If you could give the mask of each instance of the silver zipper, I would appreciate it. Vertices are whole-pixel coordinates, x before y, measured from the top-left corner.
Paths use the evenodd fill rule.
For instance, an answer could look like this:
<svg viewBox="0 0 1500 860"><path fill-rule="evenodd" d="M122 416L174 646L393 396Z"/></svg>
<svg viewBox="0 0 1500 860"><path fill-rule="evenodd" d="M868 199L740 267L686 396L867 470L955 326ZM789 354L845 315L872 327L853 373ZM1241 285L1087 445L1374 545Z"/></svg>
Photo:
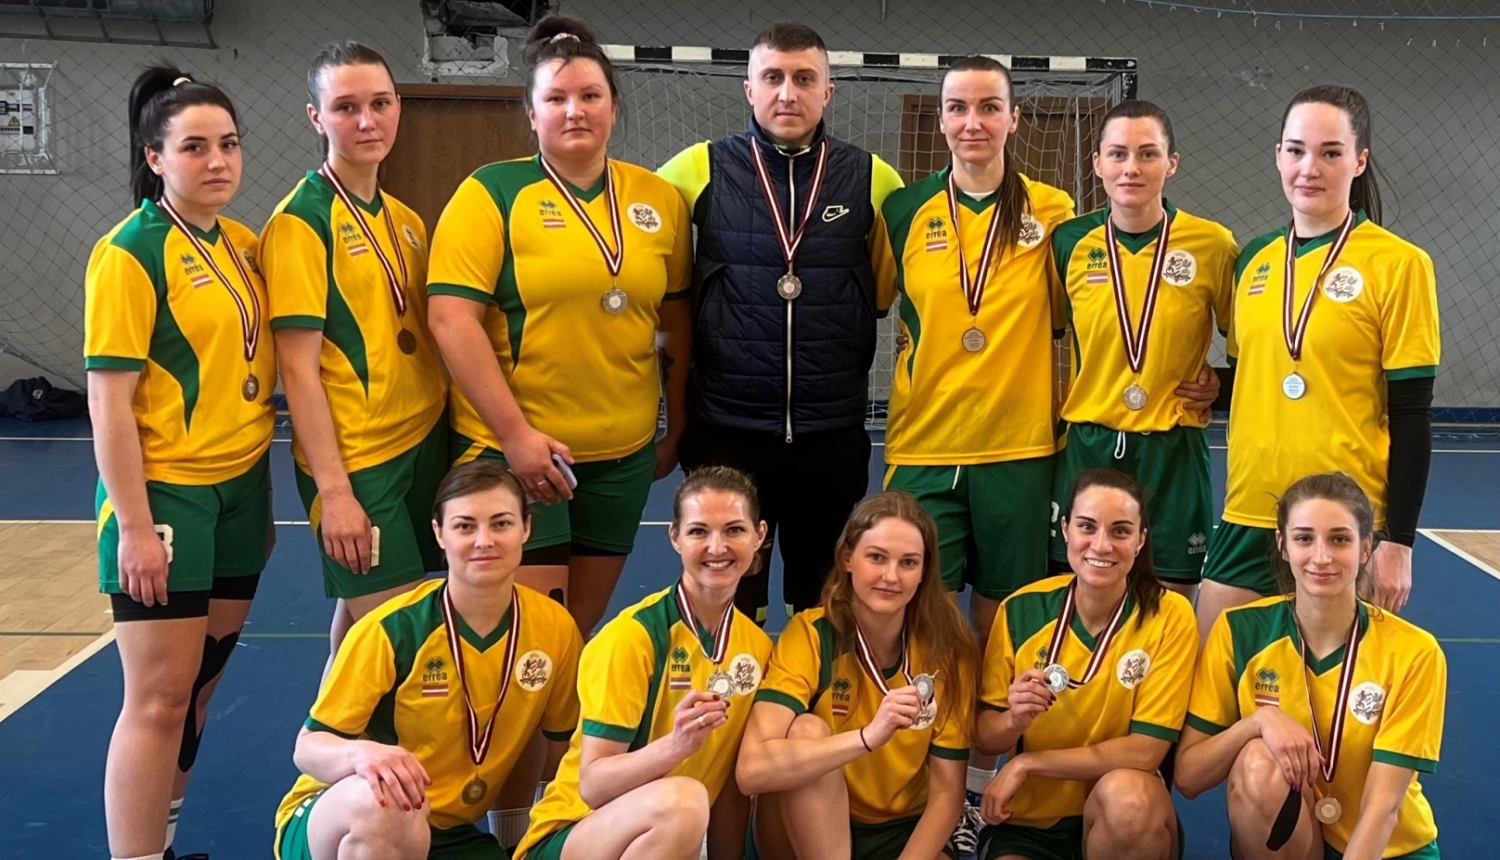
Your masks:
<svg viewBox="0 0 1500 860"><path fill-rule="evenodd" d="M786 365L785 416L785 440L789 445L793 440L793 431L791 409L793 374L792 338L793 332L793 307L796 302L784 300L786 315L785 355ZM796 200L794 166L796 154L788 154L789 203L788 207L789 233L795 234Z"/></svg>

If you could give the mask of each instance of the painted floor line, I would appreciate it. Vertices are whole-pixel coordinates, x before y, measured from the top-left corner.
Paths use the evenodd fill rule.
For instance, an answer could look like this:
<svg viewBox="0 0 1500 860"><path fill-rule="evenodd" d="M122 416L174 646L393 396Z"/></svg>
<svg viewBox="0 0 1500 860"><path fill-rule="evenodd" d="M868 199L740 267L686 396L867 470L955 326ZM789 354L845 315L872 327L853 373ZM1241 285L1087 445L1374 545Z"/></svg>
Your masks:
<svg viewBox="0 0 1500 860"><path fill-rule="evenodd" d="M86 647L52 670L18 670L0 680L0 723L17 712L20 708L115 640L115 632L111 629L98 637Z"/></svg>
<svg viewBox="0 0 1500 860"><path fill-rule="evenodd" d="M1487 562L1475 556L1437 534L1440 531L1459 531L1453 530L1418 529L1420 533L1494 578L1500 581L1500 571Z"/></svg>

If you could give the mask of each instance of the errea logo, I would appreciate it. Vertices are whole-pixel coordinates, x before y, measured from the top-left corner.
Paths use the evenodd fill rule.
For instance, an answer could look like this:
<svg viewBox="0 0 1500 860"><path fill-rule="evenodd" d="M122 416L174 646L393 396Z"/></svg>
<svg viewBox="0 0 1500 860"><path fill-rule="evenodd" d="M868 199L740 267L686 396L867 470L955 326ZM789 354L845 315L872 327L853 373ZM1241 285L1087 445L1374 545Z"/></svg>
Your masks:
<svg viewBox="0 0 1500 860"><path fill-rule="evenodd" d="M446 664L444 659L435 657L427 661L424 665L423 683L429 683L449 680L445 670Z"/></svg>
<svg viewBox="0 0 1500 860"><path fill-rule="evenodd" d="M1107 266L1107 256L1105 251L1100 248L1094 248L1088 252L1088 259L1087 270L1092 270L1105 269Z"/></svg>
<svg viewBox="0 0 1500 860"><path fill-rule="evenodd" d="M1201 554L1206 553L1206 546L1207 538L1205 534L1196 532L1189 535L1187 539L1188 551L1188 555Z"/></svg>

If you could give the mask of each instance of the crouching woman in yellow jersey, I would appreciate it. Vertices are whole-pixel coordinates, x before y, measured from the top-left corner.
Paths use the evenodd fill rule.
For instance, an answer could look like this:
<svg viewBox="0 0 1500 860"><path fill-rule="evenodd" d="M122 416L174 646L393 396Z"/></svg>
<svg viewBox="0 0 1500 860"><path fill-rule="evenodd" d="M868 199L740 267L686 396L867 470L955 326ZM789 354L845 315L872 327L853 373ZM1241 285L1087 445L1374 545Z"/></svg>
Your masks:
<svg viewBox="0 0 1500 860"><path fill-rule="evenodd" d="M1439 856L1432 812L1416 776L1437 770L1446 699L1446 660L1432 635L1357 597L1357 582L1372 553L1375 509L1356 481L1340 472L1305 477L1291 485L1277 504L1277 539L1281 560L1279 574L1288 593L1228 610L1214 623L1199 661L1175 776L1177 786L1189 799L1226 780L1232 849L1238 859L1436 860Z"/></svg>
<svg viewBox="0 0 1500 860"><path fill-rule="evenodd" d="M1064 288L1075 341L1074 378L1061 414L1069 424L1067 443L1059 455L1052 510L1059 521L1067 512L1075 476L1084 469L1110 467L1133 475L1146 487L1155 572L1165 585L1191 599L1196 592L1213 523L1209 452L1205 429L1219 380L1206 363L1216 320L1221 331L1228 329L1237 246L1227 228L1172 206L1163 196L1166 181L1175 173L1179 159L1170 120L1160 106L1130 99L1109 110L1092 163L1109 199L1108 207L1068 221L1053 233L1051 246ZM1067 562L1066 539L1058 528L1050 550L1053 562Z"/></svg>
<svg viewBox="0 0 1500 860"><path fill-rule="evenodd" d="M945 590L938 563L937 526L908 493L892 491L867 498L855 507L836 547L836 567L824 587L821 607L796 614L780 638L752 713L737 768L741 789L757 796L754 834L758 855L768 858L815 857L830 860L931 860L945 853L949 837L962 814L978 648L964 618Z"/></svg>
<svg viewBox="0 0 1500 860"><path fill-rule="evenodd" d="M496 839L472 826L492 807L501 786L539 726L552 743L555 763L577 722L576 680L581 638L563 609L550 599L514 582L530 521L528 505L518 479L494 462L477 462L452 470L437 488L432 526L448 560L448 575L392 599L356 622L343 642L297 742L293 759L303 774L278 808L275 856L280 860L345 860L375 856L404 860L500 860L506 856Z"/></svg>
<svg viewBox="0 0 1500 860"><path fill-rule="evenodd" d="M1071 495L1071 514L1063 523L1073 575L1045 579L1018 592L1001 605L986 653L975 742L985 752L1013 751L1011 757L985 791L981 814L991 825L980 834L980 860L1106 860L1171 860L1180 856L1182 839L1167 786L1157 771L1181 729L1186 713L1197 640L1192 607L1180 594L1164 589L1155 576L1141 485L1131 477L1110 469L1081 472Z"/></svg>
<svg viewBox="0 0 1500 860"><path fill-rule="evenodd" d="M275 411L269 399L276 372L253 231L218 214L238 191L242 162L236 112L226 94L171 67L147 69L136 81L129 98L131 190L138 207L96 244L87 266L84 352L100 485L96 501L101 589L110 595L124 677L124 704L111 741L105 772L105 810L110 851L116 858L159 858L171 845L176 817L197 751L209 701L237 640L273 541L268 463Z"/></svg>
<svg viewBox="0 0 1500 860"><path fill-rule="evenodd" d="M565 601L585 635L601 620L633 543L652 480L671 471L683 426L690 347L691 226L685 203L672 185L643 168L608 158L607 148L620 103L611 63L586 26L571 19L550 15L535 27L528 42L527 113L541 150L536 156L483 166L458 188L435 230L430 279L432 329L453 377L452 417L457 460L503 456L541 505L527 552L521 580ZM666 394L668 431L654 446L662 389ZM573 489L553 457L570 463L578 485ZM662 384L656 352L658 333L663 340Z"/></svg>
<svg viewBox="0 0 1500 860"><path fill-rule="evenodd" d="M261 246L281 371L293 420L296 482L320 545L325 596L338 598L332 625L330 661L349 625L396 594L411 589L442 562L428 522L436 487L447 469L446 384L426 323L426 246L424 225L414 212L378 187L377 171L396 140L401 105L382 55L356 42L328 46L317 56L308 74L309 116L322 138L326 161L308 174L280 204L263 230Z"/></svg>
<svg viewBox="0 0 1500 860"><path fill-rule="evenodd" d="M735 759L771 650L770 638L734 606L733 598L766 533L753 483L742 473L726 467L707 467L690 473L676 491L670 537L683 562L678 583L628 608L607 624L585 648L580 669L581 726L553 780L531 814L531 825L516 852L517 860L692 860L698 856L707 833L709 860L738 860L743 849L750 806L733 780Z"/></svg>

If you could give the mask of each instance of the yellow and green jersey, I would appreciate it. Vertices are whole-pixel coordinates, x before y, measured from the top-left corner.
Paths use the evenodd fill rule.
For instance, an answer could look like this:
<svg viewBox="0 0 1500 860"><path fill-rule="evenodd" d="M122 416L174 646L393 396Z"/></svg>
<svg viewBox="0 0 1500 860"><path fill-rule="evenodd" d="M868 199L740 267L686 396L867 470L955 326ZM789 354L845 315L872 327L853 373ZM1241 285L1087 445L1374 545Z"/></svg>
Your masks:
<svg viewBox="0 0 1500 860"><path fill-rule="evenodd" d="M266 291L256 262L257 240L253 231L223 216L211 232L191 227L196 243L149 199L96 243L88 262L85 285L85 369L141 371L132 402L147 480L189 485L217 484L246 473L270 447L276 411L270 400L276 379L276 361L270 333ZM255 375L253 398L246 400L246 378ZM247 361L247 333L255 343L254 358Z"/></svg>
<svg viewBox="0 0 1500 860"><path fill-rule="evenodd" d="M585 462L626 457L654 439L661 393L654 340L662 301L687 298L691 284L691 224L685 203L670 184L639 166L609 160L619 204L624 256L619 276L613 278L592 235L534 157L485 165L463 182L446 207L435 233L429 273L429 294L465 297L485 305L483 324L516 401L531 426L569 445L575 458ZM499 449L499 440L457 386L452 395L452 429L482 446ZM571 189L614 252L611 220L603 178L595 189ZM625 294L624 308L615 314L604 308L605 295L615 288Z"/></svg>
<svg viewBox="0 0 1500 860"><path fill-rule="evenodd" d="M1431 259L1425 252L1365 218L1361 212L1345 246L1325 278L1310 315L1300 361L1292 360L1283 331L1283 285L1285 281L1286 232L1283 228L1250 241L1239 258L1228 352L1236 370L1228 433L1228 479L1223 518L1230 523L1274 529L1276 500L1294 481L1310 473L1341 470L1357 480L1375 504L1377 528L1384 524L1388 473L1387 381L1435 376L1441 353L1436 282ZM1293 319L1298 317L1335 238L1336 231L1303 244L1296 252ZM1283 393L1283 380L1295 370L1305 381L1305 395L1295 401Z"/></svg>
<svg viewBox="0 0 1500 860"><path fill-rule="evenodd" d="M872 721L885 696L851 650L840 652L835 630L821 607L795 614L779 637L756 701L781 704L798 715L811 711L828 724L832 732L854 731ZM931 756L960 761L968 760L973 706L941 673L934 678L936 712L915 727L897 732L887 744L843 767L853 821L876 824L918 815L925 809L928 795ZM923 647L914 642L910 663L912 673L930 672ZM889 689L907 685L899 664L883 671Z"/></svg>
<svg viewBox="0 0 1500 860"><path fill-rule="evenodd" d="M1434 636L1383 610L1360 601L1357 611L1361 632L1346 707L1341 748L1331 786L1319 777L1318 794L1336 798L1344 811L1338 822L1322 825L1324 840L1343 853L1357 821L1367 773L1372 761L1432 774L1437 768L1445 713L1446 659ZM1261 707L1277 707L1309 731L1320 731L1324 751L1331 749L1329 733L1337 703L1346 645L1320 659L1309 654L1305 662L1290 597L1276 596L1225 611L1212 627L1197 666L1187 721L1194 729L1212 735L1223 731ZM1402 856L1434 842L1438 832L1418 778L1408 784L1384 857Z"/></svg>
<svg viewBox="0 0 1500 860"><path fill-rule="evenodd" d="M1157 612L1146 618L1132 596L1127 596L1121 624L1091 681L1059 693L1053 705L1034 719L1017 744L1027 752L1079 748L1136 733L1176 743L1186 715L1198 639L1193 607L1183 596L1164 590ZM1099 644L1074 613L1058 654L1048 653L1063 604L1075 576L1050 577L1022 588L1002 603L988 641L981 680L980 707L1007 711L1010 683L1028 668L1042 669L1052 662L1063 665L1071 679L1082 680ZM1090 785L1082 781L1032 777L1023 784L1010 804L1014 823L1043 829L1063 818L1082 815Z"/></svg>
<svg viewBox="0 0 1500 860"><path fill-rule="evenodd" d="M1056 451L1054 402L1057 383L1052 341L1064 324L1061 294L1055 287L1047 237L1073 214L1073 202L1066 192L1021 176L1031 201L1016 247L998 249L977 315L971 315L959 273L959 241L970 269L978 267L997 194L977 198L959 193L957 225L952 224L947 192L950 167L889 195L882 208L888 239L878 251L897 272L900 328L908 343L897 356L887 422L885 459L889 465L965 465L1039 457ZM986 345L977 351L967 350L962 339L971 327L982 331Z"/></svg>
<svg viewBox="0 0 1500 860"><path fill-rule="evenodd" d="M427 326L426 295L427 250L425 228L417 214L387 193L368 203L349 195L358 213L352 212L323 175L311 171L276 208L261 235L261 255L271 302L272 328L309 328L323 332L319 371L333 419L335 434L346 470L357 471L388 461L421 443L446 406L446 382ZM381 255L402 285L403 314L399 309ZM293 453L297 463L307 471L306 456L294 435ZM409 338L412 354L402 350L397 338Z"/></svg>
<svg viewBox="0 0 1500 860"><path fill-rule="evenodd" d="M713 638L682 617L676 595L678 584L623 610L584 647L579 674L580 727L545 794L532 810L529 829L513 855L520 859L544 837L587 816L591 810L578 793L582 738L590 736L628 744L632 752L674 731L674 710L689 690L706 690L710 676L719 670L704 653L713 651ZM722 668L735 682L727 722L710 732L702 746L667 775L692 777L704 784L713 803L727 779L731 779L753 698L759 687L773 646L769 637L746 616L735 609Z"/></svg>
<svg viewBox="0 0 1500 860"><path fill-rule="evenodd" d="M1238 247L1228 229L1165 203L1168 236L1140 373L1131 370L1117 306L1106 236L1108 209L1098 210L1063 223L1051 236L1056 269L1065 287L1067 313L1074 335L1073 377L1061 416L1070 423L1094 423L1115 430L1137 433L1163 432L1178 426L1203 427L1208 423L1186 408L1186 401L1173 393L1177 385L1195 379L1210 350L1216 319L1221 330L1228 330ZM1161 224L1136 238L1116 230L1116 242L1131 334L1141 330L1151 272L1158 251ZM1139 385L1149 395L1144 409L1130 410L1122 398L1130 385Z"/></svg>
<svg viewBox="0 0 1500 860"><path fill-rule="evenodd" d="M516 585L520 619L519 640L511 647L515 619L509 610L495 630L481 637L455 614L464 661L463 676L481 728L495 712L508 652L516 654L509 684L484 762L477 766L472 761L464 690L454 666L443 611L444 580L432 580L385 603L355 623L342 644L305 725L310 731L326 731L348 739L363 738L405 749L416 757L432 781L426 790L431 826L447 829L481 820L497 799L499 790L538 727L553 741L571 737L579 714L575 687L582 641L574 621L558 603L531 589ZM275 824L280 828L304 799L328 786L303 774L278 807ZM477 775L489 789L474 803L463 802L463 787Z"/></svg>

